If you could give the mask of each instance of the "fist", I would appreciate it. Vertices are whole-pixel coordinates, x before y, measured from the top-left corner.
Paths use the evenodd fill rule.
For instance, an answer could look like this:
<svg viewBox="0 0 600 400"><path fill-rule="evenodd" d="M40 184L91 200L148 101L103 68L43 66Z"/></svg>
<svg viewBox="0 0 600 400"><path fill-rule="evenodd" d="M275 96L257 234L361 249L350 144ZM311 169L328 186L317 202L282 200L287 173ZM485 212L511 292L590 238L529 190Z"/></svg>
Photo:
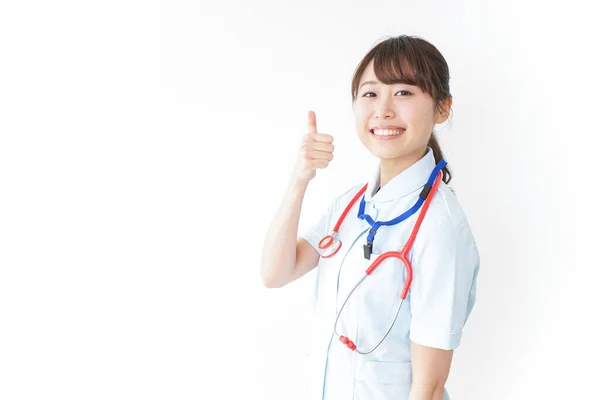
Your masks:
<svg viewBox="0 0 600 400"><path fill-rule="evenodd" d="M309 111L308 116L308 132L302 137L299 154L294 172L295 177L298 181L307 183L316 176L316 169L325 169L333 158L333 153L334 149L332 136L327 134L317 133L316 118L314 111Z"/></svg>

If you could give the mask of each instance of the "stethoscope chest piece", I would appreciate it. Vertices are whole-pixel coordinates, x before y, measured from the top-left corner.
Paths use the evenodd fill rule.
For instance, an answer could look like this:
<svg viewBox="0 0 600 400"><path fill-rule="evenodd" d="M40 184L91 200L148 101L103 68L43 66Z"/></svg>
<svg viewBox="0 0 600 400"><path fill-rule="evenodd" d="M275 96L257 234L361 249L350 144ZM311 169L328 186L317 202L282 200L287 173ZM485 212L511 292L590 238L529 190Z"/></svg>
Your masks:
<svg viewBox="0 0 600 400"><path fill-rule="evenodd" d="M446 161L441 161L432 172L427 184L424 185L419 201L405 213L393 220L385 222L389 225L395 224L416 212L420 209L420 211L409 238L401 251L389 251L379 255L366 271L364 275L349 292L336 315L333 330L343 344L351 350L363 355L373 352L385 339L394 325L411 286L413 274L412 265L407 255L413 244L424 217L443 177L442 169ZM338 321L343 310L350 297L358 287L383 261L390 257L396 258L401 261L407 271L407 276L394 317L381 339L370 349L358 349L356 343L346 336L340 334L337 330ZM373 241L376 231L382 223L374 221L368 215L364 214L364 204L360 205L359 216L367 220L372 227L367 238L367 244L363 246L364 258L369 260L373 253ZM323 249L332 248L325 257L332 257L339 249L342 243L334 238L341 223L341 219L337 224L332 234L325 237L319 242L319 248ZM349 208L347 208L342 217L345 217ZM433 179L433 186L428 182ZM357 200L356 196L350 204Z"/></svg>
<svg viewBox="0 0 600 400"><path fill-rule="evenodd" d="M322 251L320 256L324 258L329 258L333 256L340 250L342 243L341 241L335 238L337 232L333 231L331 234L324 237L319 241L318 246Z"/></svg>

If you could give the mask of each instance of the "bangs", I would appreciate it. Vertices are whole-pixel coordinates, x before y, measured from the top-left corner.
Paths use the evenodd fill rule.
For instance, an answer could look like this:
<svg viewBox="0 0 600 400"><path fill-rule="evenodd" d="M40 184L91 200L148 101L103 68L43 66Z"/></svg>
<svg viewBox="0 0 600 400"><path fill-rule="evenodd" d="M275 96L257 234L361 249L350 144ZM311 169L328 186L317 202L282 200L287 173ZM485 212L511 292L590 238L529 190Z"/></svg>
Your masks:
<svg viewBox="0 0 600 400"><path fill-rule="evenodd" d="M401 83L416 86L436 99L438 94L435 88L439 86L441 79L436 73L436 70L429 60L431 55L426 53L428 49L423 46L416 46L413 41L396 38L396 40L388 40L379 44L365 57L355 72L352 87L352 92L353 100L355 100L357 95L360 80L369 63L373 60L373 66L374 74L381 83L390 85Z"/></svg>
<svg viewBox="0 0 600 400"><path fill-rule="evenodd" d="M373 60L373 68L375 75L380 82L384 84L395 84L399 83L411 85L419 86L418 72L416 72L412 64L403 53L396 55L387 53L379 54L375 53Z"/></svg>

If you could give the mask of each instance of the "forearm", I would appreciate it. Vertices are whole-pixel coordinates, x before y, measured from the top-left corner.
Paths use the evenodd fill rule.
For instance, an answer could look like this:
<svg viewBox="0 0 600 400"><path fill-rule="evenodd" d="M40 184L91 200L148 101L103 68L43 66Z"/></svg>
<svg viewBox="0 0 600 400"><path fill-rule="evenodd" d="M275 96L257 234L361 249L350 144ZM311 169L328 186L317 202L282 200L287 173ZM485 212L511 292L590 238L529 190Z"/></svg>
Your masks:
<svg viewBox="0 0 600 400"><path fill-rule="evenodd" d="M296 262L296 245L301 209L308 182L296 181L292 179L289 184L282 201L270 225L264 241L261 264L261 277L265 285L271 287L276 287L285 284L291 275Z"/></svg>
<svg viewBox="0 0 600 400"><path fill-rule="evenodd" d="M411 349L412 383L409 398L409 400L443 400L444 394L444 387L449 374L453 352L452 350L446 350L422 345L412 342Z"/></svg>
<svg viewBox="0 0 600 400"><path fill-rule="evenodd" d="M444 396L444 384L435 385L427 384L421 384L412 384L409 396L409 400L443 400Z"/></svg>

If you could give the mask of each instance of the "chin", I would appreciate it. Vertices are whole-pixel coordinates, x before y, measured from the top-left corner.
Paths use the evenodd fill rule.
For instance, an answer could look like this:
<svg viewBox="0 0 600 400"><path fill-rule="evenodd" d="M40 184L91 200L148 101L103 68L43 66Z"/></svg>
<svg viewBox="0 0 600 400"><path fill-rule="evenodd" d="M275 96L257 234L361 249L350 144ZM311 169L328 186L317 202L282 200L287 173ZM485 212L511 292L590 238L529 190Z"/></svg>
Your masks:
<svg viewBox="0 0 600 400"><path fill-rule="evenodd" d="M372 155L380 159L395 159L403 156L404 154L403 152L395 151L386 151L382 149L373 149L370 151Z"/></svg>

